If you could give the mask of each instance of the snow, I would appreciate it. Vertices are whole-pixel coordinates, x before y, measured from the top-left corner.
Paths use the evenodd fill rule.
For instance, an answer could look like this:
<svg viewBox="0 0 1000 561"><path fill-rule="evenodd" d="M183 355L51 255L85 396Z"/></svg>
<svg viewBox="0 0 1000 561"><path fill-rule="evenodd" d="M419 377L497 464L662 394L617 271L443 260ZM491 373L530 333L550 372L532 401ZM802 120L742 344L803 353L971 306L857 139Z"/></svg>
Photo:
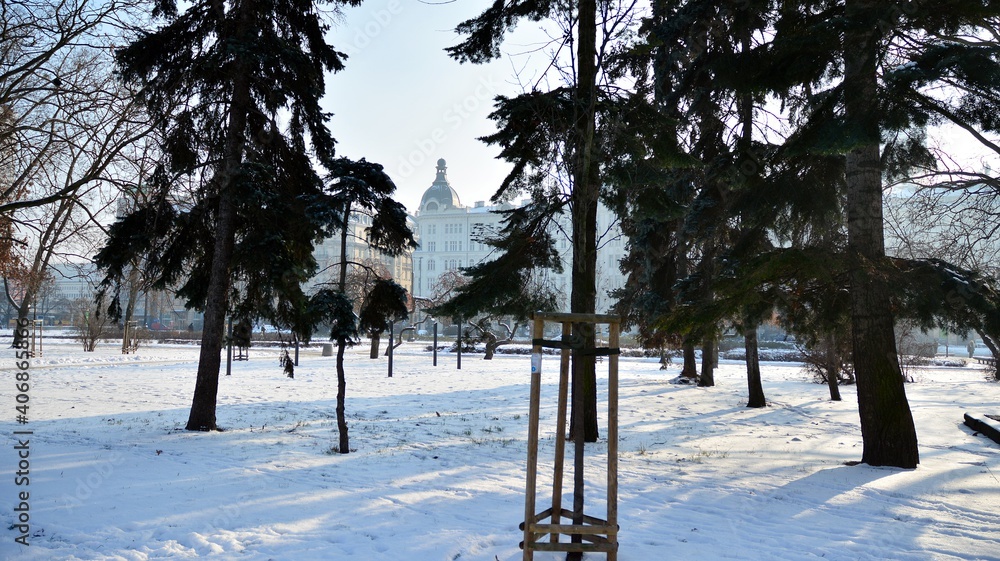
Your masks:
<svg viewBox="0 0 1000 561"><path fill-rule="evenodd" d="M304 349L293 380L283 377L276 349L251 349L251 360L233 364L233 376L221 376L218 418L224 432L194 433L183 431L193 390L198 347L153 345L123 357L112 342L83 354L74 343L53 341L32 364L29 424L15 424L14 351L8 349L0 401L9 410L1 425L8 442L0 456L0 523L8 529L0 543L0 559L49 560L239 559L244 560L520 560L518 525L523 519L530 357L498 355L492 362L467 353L457 371L454 355L441 354L436 368L422 344L408 343L396 350L393 378L386 377L386 359L369 360L364 344L348 352L347 410L353 453L342 455L329 452L337 442L334 358ZM763 380L770 407L747 409L743 363L723 360L713 388L672 385L680 366L661 372L657 359L621 358L620 391L619 558L623 561L715 559L966 560L1000 558L1000 446L962 425L964 411L1000 412L1000 385L988 382L981 367L910 369L916 381L906 387L920 438L921 466L915 470L843 465L862 456L855 388L843 386L844 401L836 402L795 363L764 364ZM545 357L543 366L542 437L539 495L550 485L557 358ZM603 517L604 475L597 457L588 464L588 514ZM30 486L15 486L17 430L30 429ZM15 543L18 491L30 491L30 547ZM536 560L563 559L563 554L535 553Z"/></svg>

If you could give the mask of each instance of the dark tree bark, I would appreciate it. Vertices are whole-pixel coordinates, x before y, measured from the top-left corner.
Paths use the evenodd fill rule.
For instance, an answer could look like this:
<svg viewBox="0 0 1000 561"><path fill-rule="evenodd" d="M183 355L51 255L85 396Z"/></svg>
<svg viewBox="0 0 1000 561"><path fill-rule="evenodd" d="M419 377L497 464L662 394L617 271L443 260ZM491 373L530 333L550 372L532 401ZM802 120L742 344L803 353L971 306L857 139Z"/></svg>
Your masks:
<svg viewBox="0 0 1000 561"><path fill-rule="evenodd" d="M600 183L599 170L594 151L596 120L596 3L592 0L582 0L578 6L578 31L579 37L577 53L578 68L576 91L576 122L573 169L574 179L572 198L573 249L571 313L593 314L596 308L597 228L597 217ZM574 398L571 416L571 433L582 426L586 443L598 440L595 357L591 351L595 348L595 336L592 325L574 324L574 334L579 338L580 348L574 352L572 361L573 393L581 392L580 401ZM582 414L582 424L576 420Z"/></svg>
<svg viewBox="0 0 1000 561"><path fill-rule="evenodd" d="M371 345L370 348L370 359L376 359L379 357L379 353L381 338L381 331L371 331L370 334ZM392 343L392 338L390 336L390 347Z"/></svg>
<svg viewBox="0 0 1000 561"><path fill-rule="evenodd" d="M336 412L339 436L339 453L346 454L350 453L348 427L346 420L346 375L344 365L344 355L348 342L346 338L342 336L337 339L338 347L336 365L338 385ZM350 198L344 201L343 222L343 228L341 232L339 286L341 294L345 292L347 280L347 242L351 204Z"/></svg>
<svg viewBox="0 0 1000 561"><path fill-rule="evenodd" d="M216 408L222 349L225 332L225 318L228 307L228 295L230 283L230 266L234 242L234 211L230 193L224 192L220 198L216 238L204 316L204 324L195 390L186 430L197 431L218 430L216 419Z"/></svg>
<svg viewBox="0 0 1000 561"><path fill-rule="evenodd" d="M126 298L126 304L122 319L123 330L122 353L131 352L130 344L134 344L128 336L123 335L128 332L128 326L133 317L138 296L139 288L140 271L138 267L134 267L129 274L127 286L128 286L128 292Z"/></svg>
<svg viewBox="0 0 1000 561"><path fill-rule="evenodd" d="M682 344L683 358L683 365L681 373L682 377L694 379L698 379L698 373L696 355L696 348L693 340L685 338Z"/></svg>
<svg viewBox="0 0 1000 561"><path fill-rule="evenodd" d="M218 430L216 419L216 409L222 349L225 336L225 320L228 309L228 299L231 282L231 265L235 240L236 216L232 183L242 163L248 113L253 107L246 78L241 73L234 77L234 88L230 109L224 166L217 176L219 198L215 237L204 316L204 323L195 390L186 430L197 431Z"/></svg>
<svg viewBox="0 0 1000 561"><path fill-rule="evenodd" d="M698 387L714 387L714 377L716 346L716 342L714 334L706 337L703 343L702 354L702 368L698 383Z"/></svg>
<svg viewBox="0 0 1000 561"><path fill-rule="evenodd" d="M847 154L846 165L848 231L848 250L851 261L850 266L853 357L857 381L860 417L864 448L862 462L875 466L916 467L919 461L915 428L904 390L904 382L897 356L889 296L890 291L879 271L885 264L880 156L879 152L880 132L876 108L878 96L877 67L879 7L875 0L847 0L846 5L848 26L844 39L844 90L847 126L861 134L854 148Z"/></svg>
<svg viewBox="0 0 1000 561"><path fill-rule="evenodd" d="M841 401L842 399L839 389L839 378L842 362L839 343L835 334L827 337L823 344L825 345L825 349L827 380L830 393L830 399L833 401Z"/></svg>
<svg viewBox="0 0 1000 561"><path fill-rule="evenodd" d="M222 349L225 336L225 318L228 311L231 265L235 240L236 214L234 203L233 183L242 163L248 112L254 108L244 65L237 64L233 81L233 92L229 108L229 117L223 166L214 179L217 184L218 200L218 214L204 315L204 323L196 385L186 430L197 431L218 430L216 418L216 408ZM246 13L239 18L243 26L235 32L248 33Z"/></svg>
<svg viewBox="0 0 1000 561"><path fill-rule="evenodd" d="M977 333L983 341L985 346L989 349L994 359L1000 362L1000 339L993 334L986 333L985 330L980 329L975 332Z"/></svg>
<svg viewBox="0 0 1000 561"><path fill-rule="evenodd" d="M483 332L483 336L485 343L485 351L484 360L492 360L495 354L499 341L495 334L487 330Z"/></svg>
<svg viewBox="0 0 1000 561"><path fill-rule="evenodd" d="M758 343L758 338L756 326L746 329L744 336L748 386L748 400L747 407L757 408L766 407L767 403L763 389L759 362Z"/></svg>

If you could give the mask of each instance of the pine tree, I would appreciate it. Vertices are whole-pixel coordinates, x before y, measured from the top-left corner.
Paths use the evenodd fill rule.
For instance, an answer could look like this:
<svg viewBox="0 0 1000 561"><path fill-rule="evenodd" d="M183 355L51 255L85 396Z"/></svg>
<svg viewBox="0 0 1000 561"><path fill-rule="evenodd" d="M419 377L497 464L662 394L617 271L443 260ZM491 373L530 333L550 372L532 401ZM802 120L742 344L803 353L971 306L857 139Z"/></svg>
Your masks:
<svg viewBox="0 0 1000 561"><path fill-rule="evenodd" d="M496 194L499 198L511 186L530 184L535 177L524 178L532 166L553 165L552 152L542 153L556 144L562 147L559 165L565 166L570 181L569 200L560 206L570 208L572 227L572 259L570 312L594 314L596 306L597 214L600 189L600 173L597 144L598 65L597 0L582 0L575 5L571 18L575 33L575 67L571 86L547 92L531 92L510 100L502 100L494 118L500 122L500 132L485 140L505 147L501 157L513 162L515 167ZM484 62L500 56L499 47L508 31L522 18L538 20L564 14L568 6L546 0L524 0L508 3L498 0L480 15L459 25L457 32L467 36L462 43L447 50L451 56L463 62ZM595 347L594 330L581 323L574 328L583 338L582 348L573 353L573 402L571 427L583 427L585 441L596 442L598 435L596 401L596 369L593 354L586 351ZM524 122L515 123L506 116L516 113L524 114L540 105L556 111L537 112Z"/></svg>
<svg viewBox="0 0 1000 561"><path fill-rule="evenodd" d="M996 150L983 133L998 130L994 116L1000 97L996 78L1000 72L1000 47L992 35L1000 10L993 3L941 1L917 2L879 2L868 0L784 3L775 24L775 34L767 50L761 50L756 71L771 76L772 90L796 107L798 118L793 136L786 144L789 152L844 155L845 161L845 194L848 236L846 258L850 281L852 339L864 444L863 463L913 468L919 463L916 435L906 398L893 335L893 278L895 265L885 257L882 202L883 181L905 178L912 169L931 169L939 159L927 146L927 126L947 122L967 131L988 150ZM955 93L944 98L936 94L942 86Z"/></svg>
<svg viewBox="0 0 1000 561"><path fill-rule="evenodd" d="M313 242L343 222L338 207L332 206L311 158L330 168L334 160L334 143L318 101L324 92L324 73L342 69L344 56L325 43L326 26L312 0L246 0L229 4L216 0L193 2L180 14L173 0L158 0L153 15L166 17L166 24L117 52L121 77L141 88L141 98L150 114L162 124L164 161L149 184L150 200L112 226L108 243L95 260L107 273L104 290L114 291L133 256L142 256L155 287L174 289L190 306L203 310L205 319L196 385L187 430L216 430L216 400L226 313L242 318L273 315L275 296L302 301L301 284L314 273ZM335 5L356 5L359 0L346 0Z"/></svg>
<svg viewBox="0 0 1000 561"><path fill-rule="evenodd" d="M754 110L760 95L736 69L747 64L752 38L766 28L769 2L721 2L661 0L655 3L652 16L645 25L646 42L639 51L649 50L654 82L651 92L658 109L673 120L673 145L687 153L688 162L668 161L657 182L643 185L644 196L634 198L635 182L622 184L628 203L621 208L636 236L630 244L631 257L622 265L633 275L626 290L620 291L622 309L626 310L641 298L643 305L631 308L632 318L663 334L666 326L681 339L685 360L682 376L695 378L694 345L700 341L704 345L703 364L699 385L712 386L717 328L721 321L733 319L688 314L691 307L710 308L716 297L714 284L725 262L733 257L729 248L742 235L744 248L752 247L745 239L764 240L761 229L741 226L746 221L740 208L744 192L755 187L766 170L762 164L769 148L753 140ZM739 313L740 325L763 313ZM667 202L650 205L649 200L659 198ZM755 353L751 337L748 353Z"/></svg>
<svg viewBox="0 0 1000 561"><path fill-rule="evenodd" d="M332 294L323 291L316 299L320 302L313 307L325 310L325 319L333 320L334 328L331 337L338 345L336 362L338 385L336 410L339 434L338 452L342 454L350 453L348 426L346 420L346 375L344 365L345 348L355 343L358 329L368 329L379 324L383 325L406 312L406 295L404 289L392 281L377 282L366 300L371 304L362 310L360 324L356 326L352 306L342 304L349 301L346 292L348 266L353 264L348 260L347 245L351 213L365 213L371 217L371 225L367 230L367 241L369 246L388 255L398 255L417 246L407 222L405 208L391 197L396 187L381 165L362 160L356 161L340 157L331 166L331 182L328 191L342 220L340 235L341 244L338 283ZM325 302L336 302L333 307ZM361 262L353 266L364 266Z"/></svg>

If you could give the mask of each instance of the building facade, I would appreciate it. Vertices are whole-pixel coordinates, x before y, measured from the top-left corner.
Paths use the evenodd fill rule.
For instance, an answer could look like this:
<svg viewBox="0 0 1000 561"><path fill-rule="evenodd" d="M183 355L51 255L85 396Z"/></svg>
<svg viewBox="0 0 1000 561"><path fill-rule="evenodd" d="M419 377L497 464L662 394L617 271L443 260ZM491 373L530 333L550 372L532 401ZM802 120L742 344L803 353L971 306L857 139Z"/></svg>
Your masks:
<svg viewBox="0 0 1000 561"><path fill-rule="evenodd" d="M412 254L412 293L419 301L433 299L439 289L439 281L445 273L467 267L492 258L492 248L482 243L483 235L499 231L503 216L494 212L513 208L511 204L491 205L479 200L471 206L463 206L457 191L448 183L446 161L442 159L437 161L436 178L423 195L419 207L411 216L420 245ZM606 313L614 302L608 295L609 291L623 286L625 279L618 266L618 261L624 256L625 244L616 215L601 205L598 215L599 250L597 274L598 294L596 313ZM568 311L571 286L572 252L570 217L560 217L555 233L556 247L562 261L563 273L548 272L546 281L565 297L560 304L563 311Z"/></svg>

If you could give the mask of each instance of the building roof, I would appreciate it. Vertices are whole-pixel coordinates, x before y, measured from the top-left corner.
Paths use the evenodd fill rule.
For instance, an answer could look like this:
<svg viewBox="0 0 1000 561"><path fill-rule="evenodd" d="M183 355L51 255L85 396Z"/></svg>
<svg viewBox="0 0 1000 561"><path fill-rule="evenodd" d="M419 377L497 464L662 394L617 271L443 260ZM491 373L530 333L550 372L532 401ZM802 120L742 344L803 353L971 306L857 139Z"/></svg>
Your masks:
<svg viewBox="0 0 1000 561"><path fill-rule="evenodd" d="M437 161L436 177L433 183L423 194L419 208L421 212L430 212L441 211L453 208L463 208L457 192L451 187L447 179L446 172L447 169L446 162L443 158Z"/></svg>

